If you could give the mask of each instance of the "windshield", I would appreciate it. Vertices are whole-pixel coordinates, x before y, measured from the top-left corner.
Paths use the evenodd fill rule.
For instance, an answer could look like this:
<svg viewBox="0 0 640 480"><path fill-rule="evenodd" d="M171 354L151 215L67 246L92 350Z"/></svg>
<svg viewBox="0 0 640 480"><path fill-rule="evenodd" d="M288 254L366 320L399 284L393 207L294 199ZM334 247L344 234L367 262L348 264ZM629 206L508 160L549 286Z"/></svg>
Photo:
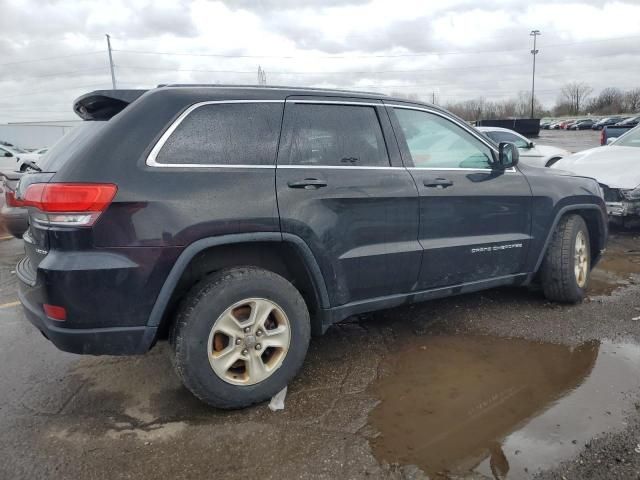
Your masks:
<svg viewBox="0 0 640 480"><path fill-rule="evenodd" d="M640 147L640 127L636 127L625 134L619 137L616 141L612 143L617 146Z"/></svg>
<svg viewBox="0 0 640 480"><path fill-rule="evenodd" d="M99 133L107 122L105 121L86 121L67 133L50 148L47 153L43 155L37 163L41 170L47 172L56 172L77 152L81 149Z"/></svg>

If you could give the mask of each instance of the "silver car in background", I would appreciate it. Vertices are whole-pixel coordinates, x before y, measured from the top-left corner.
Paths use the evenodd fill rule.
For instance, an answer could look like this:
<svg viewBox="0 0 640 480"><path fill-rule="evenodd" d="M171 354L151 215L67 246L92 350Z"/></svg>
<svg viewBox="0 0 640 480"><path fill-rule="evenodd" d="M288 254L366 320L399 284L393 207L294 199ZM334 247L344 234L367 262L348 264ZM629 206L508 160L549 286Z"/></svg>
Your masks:
<svg viewBox="0 0 640 480"><path fill-rule="evenodd" d="M515 144L518 148L520 161L529 165L542 167L549 166L561 158L571 155L571 152L557 147L545 145L539 145L520 134L512 130L498 127L485 127L481 126L476 128L496 143L505 142L510 142Z"/></svg>

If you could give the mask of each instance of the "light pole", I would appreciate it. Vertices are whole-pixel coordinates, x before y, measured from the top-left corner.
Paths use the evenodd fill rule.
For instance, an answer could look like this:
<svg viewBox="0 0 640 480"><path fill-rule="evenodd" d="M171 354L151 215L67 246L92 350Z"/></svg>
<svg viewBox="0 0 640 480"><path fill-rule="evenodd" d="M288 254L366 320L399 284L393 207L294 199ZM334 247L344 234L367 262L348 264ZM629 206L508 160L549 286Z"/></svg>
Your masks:
<svg viewBox="0 0 640 480"><path fill-rule="evenodd" d="M530 36L533 36L533 49L530 51L533 56L533 62L532 81L531 104L531 114L530 116L533 120L534 116L535 82L535 75L536 55L538 54L539 50L536 49L536 44L537 36L541 34L539 30L533 30L530 32Z"/></svg>

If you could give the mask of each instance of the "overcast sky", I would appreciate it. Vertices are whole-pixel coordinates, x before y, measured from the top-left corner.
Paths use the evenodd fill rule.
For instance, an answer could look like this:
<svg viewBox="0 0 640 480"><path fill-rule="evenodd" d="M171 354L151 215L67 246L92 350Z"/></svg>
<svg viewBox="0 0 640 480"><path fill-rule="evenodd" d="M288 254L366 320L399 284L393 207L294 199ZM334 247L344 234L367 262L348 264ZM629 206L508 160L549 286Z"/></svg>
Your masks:
<svg viewBox="0 0 640 480"><path fill-rule="evenodd" d="M87 91L111 87L105 33L111 34L118 88L150 88L162 83L256 83L259 64L265 71L269 85L323 86L418 95L429 102L434 94L439 104L483 96L488 100L505 99L531 88L531 29L539 29L536 86L536 93L545 106L552 106L563 83L575 80L588 82L596 91L611 85L626 89L640 86L640 0L527 1L517 0L452 0L422 1L306 0L148 1L0 0L0 122L15 121L75 119L70 107L74 98Z"/></svg>

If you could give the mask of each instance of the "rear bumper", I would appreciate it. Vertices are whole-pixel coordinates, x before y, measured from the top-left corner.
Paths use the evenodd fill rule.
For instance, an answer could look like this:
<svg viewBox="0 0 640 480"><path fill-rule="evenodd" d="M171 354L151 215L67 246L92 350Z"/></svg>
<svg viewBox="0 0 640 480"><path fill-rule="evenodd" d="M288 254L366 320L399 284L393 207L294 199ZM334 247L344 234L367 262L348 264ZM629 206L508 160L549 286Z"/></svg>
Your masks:
<svg viewBox="0 0 640 480"><path fill-rule="evenodd" d="M155 340L157 331L155 327L141 326L98 328L65 328L65 323L49 319L44 312L41 300L42 296L41 287L34 285L29 285L24 279L20 277L18 296L23 306L26 318L31 323L48 339L59 349L71 353L97 355L125 355L142 354L146 352L152 347Z"/></svg>

